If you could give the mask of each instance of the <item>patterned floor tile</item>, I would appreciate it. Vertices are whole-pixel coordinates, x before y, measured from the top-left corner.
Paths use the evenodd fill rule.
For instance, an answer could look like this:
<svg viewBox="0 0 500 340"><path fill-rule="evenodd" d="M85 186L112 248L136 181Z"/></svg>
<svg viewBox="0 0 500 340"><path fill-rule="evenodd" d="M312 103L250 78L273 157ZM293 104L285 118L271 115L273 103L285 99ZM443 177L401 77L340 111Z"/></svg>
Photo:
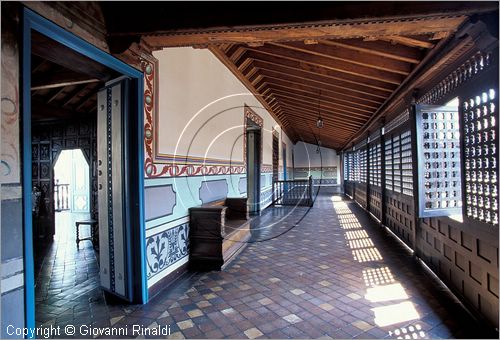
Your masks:
<svg viewBox="0 0 500 340"><path fill-rule="evenodd" d="M306 217L300 220L308 208L269 208L252 221L252 241L222 272L188 273L186 279L177 283L155 297L146 305L119 305L107 302L100 290L86 287L85 281L98 286L96 258L93 252L82 245L78 254L73 243L48 252L48 261L44 261L37 284L37 322L46 324L63 325L77 322L91 322L103 327L138 324L149 325L170 325L172 334L168 338L396 338L470 337L488 336L444 288L426 274L404 248L389 238L381 228L375 227L366 214L354 203L344 200L332 200L331 195L320 195ZM73 260L68 267L64 268L64 260L58 259L64 250L65 257ZM399 298L394 300L394 285L398 285Z"/></svg>

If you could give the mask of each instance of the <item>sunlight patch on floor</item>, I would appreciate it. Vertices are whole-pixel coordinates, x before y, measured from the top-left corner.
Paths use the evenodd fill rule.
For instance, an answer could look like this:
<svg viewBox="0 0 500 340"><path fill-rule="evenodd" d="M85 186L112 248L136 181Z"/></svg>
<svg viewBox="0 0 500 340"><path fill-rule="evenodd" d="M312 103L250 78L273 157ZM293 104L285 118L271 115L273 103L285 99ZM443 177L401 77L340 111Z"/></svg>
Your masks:
<svg viewBox="0 0 500 340"><path fill-rule="evenodd" d="M421 318L411 301L406 301L404 302L386 306L371 308L375 315L375 323L380 327L382 327L400 323L413 320Z"/></svg>
<svg viewBox="0 0 500 340"><path fill-rule="evenodd" d="M378 307L370 308L374 315L373 323L380 327L385 327L413 320L418 320L420 316L401 283L396 281L388 265L375 268L367 268L362 270L362 277L367 288L365 296L366 300ZM339 197L333 196L332 203L339 220L340 226L344 230L344 236L351 251L354 260L360 263L369 263L373 262L383 263L383 258L366 231L357 218L346 203ZM425 337L424 331L416 326L398 328L389 331L389 335L404 339L416 339ZM377 306L380 302L384 304L381 306Z"/></svg>

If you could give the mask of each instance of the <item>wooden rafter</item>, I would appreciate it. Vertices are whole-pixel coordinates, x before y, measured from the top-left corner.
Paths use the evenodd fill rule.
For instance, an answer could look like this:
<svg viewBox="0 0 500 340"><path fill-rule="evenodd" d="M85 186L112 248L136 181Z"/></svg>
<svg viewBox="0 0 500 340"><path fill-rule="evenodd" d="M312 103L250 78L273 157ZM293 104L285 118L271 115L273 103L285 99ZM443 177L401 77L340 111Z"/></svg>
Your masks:
<svg viewBox="0 0 500 340"><path fill-rule="evenodd" d="M425 34L431 32L446 32L454 30L465 20L466 16L434 17L430 16L416 20L369 21L323 23L319 25L299 25L283 27L276 26L262 27L258 29L238 30L223 30L208 32L202 32L198 30L173 32L151 35L144 35L143 39L153 48L205 45L214 45L231 43L242 44L262 43L276 41L297 41L321 39L346 39L363 37L394 36L399 36Z"/></svg>
<svg viewBox="0 0 500 340"><path fill-rule="evenodd" d="M403 75L409 75L412 66L406 62L386 58L373 55L369 55L350 49L339 47L333 47L326 44L319 43L314 45L307 45L301 42L290 42L286 43L270 43L270 45L277 46L322 57L325 57L333 60L350 63L356 65L394 73Z"/></svg>
<svg viewBox="0 0 500 340"><path fill-rule="evenodd" d="M435 44L430 42L413 38L402 36L385 36L383 37L379 37L378 39L391 42L391 43L395 44L399 44L411 47L416 47L429 49L434 48Z"/></svg>
<svg viewBox="0 0 500 340"><path fill-rule="evenodd" d="M400 84L403 79L403 75L396 74L358 65L339 60L334 61L328 58L316 55L311 55L306 53L288 49L280 46L270 46L266 45L259 48L254 48L250 49L253 53L266 55L280 59L287 59L305 64L319 67L339 73L342 75L350 75L356 77L358 81L362 81L362 79L368 79L395 85Z"/></svg>
<svg viewBox="0 0 500 340"><path fill-rule="evenodd" d="M373 55L414 64L418 64L421 60L422 54L420 50L406 47L407 46L396 45L392 45L389 43L381 41L364 41L357 39L346 39L344 40L319 40L322 44L335 47L339 47L354 50L369 55Z"/></svg>

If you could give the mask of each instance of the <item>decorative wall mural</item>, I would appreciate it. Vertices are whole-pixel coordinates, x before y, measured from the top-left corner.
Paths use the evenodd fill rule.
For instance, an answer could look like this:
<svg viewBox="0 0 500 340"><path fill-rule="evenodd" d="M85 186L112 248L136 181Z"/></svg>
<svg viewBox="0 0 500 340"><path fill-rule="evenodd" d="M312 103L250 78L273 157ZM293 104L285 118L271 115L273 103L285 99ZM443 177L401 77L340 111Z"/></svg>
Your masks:
<svg viewBox="0 0 500 340"><path fill-rule="evenodd" d="M245 167L243 163L229 160L212 159L180 155L168 157L159 157L157 147L155 143L155 138L158 138L158 132L155 128L157 121L157 98L156 94L158 90L157 74L158 62L153 56L151 60L141 59L141 69L144 73L144 136L145 154L144 171L147 178L186 176L240 174L245 173Z"/></svg>
<svg viewBox="0 0 500 340"><path fill-rule="evenodd" d="M6 34L2 34L2 50L1 71L2 75L1 96L1 110L2 114L1 121L1 169L0 167L1 181L3 184L10 183L20 183L20 166L19 119L19 57L16 38L13 34L11 30L6 30Z"/></svg>
<svg viewBox="0 0 500 340"><path fill-rule="evenodd" d="M187 222L180 225L151 236L147 238L146 243L147 274L148 280L160 272L183 258L189 254L189 226Z"/></svg>

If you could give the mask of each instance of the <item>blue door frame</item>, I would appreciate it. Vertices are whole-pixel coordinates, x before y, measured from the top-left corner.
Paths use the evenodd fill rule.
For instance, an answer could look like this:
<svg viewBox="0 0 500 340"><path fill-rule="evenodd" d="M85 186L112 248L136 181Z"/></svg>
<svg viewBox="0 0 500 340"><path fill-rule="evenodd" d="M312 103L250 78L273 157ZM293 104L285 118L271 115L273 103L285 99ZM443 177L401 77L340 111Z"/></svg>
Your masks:
<svg viewBox="0 0 500 340"><path fill-rule="evenodd" d="M137 283L140 287L139 303L146 303L148 298L145 251L144 204L144 181L143 168L144 152L143 143L144 139L143 132L143 73L110 55L27 8L23 8L22 19L22 48L21 52L22 58L21 66L22 74L22 162L23 203L24 259L25 298L25 327L35 328L35 306L33 238L31 190L32 185L31 148L31 31L34 30L89 58L122 74L129 77L136 83L137 95L137 136L131 136L131 142L136 142L138 163L136 169L132 169L137 176L136 183L132 182L133 188L137 192L136 205L138 210L133 222L139 227L139 239L134 249L140 249L140 269L141 277ZM131 249L127 249L130 257Z"/></svg>

